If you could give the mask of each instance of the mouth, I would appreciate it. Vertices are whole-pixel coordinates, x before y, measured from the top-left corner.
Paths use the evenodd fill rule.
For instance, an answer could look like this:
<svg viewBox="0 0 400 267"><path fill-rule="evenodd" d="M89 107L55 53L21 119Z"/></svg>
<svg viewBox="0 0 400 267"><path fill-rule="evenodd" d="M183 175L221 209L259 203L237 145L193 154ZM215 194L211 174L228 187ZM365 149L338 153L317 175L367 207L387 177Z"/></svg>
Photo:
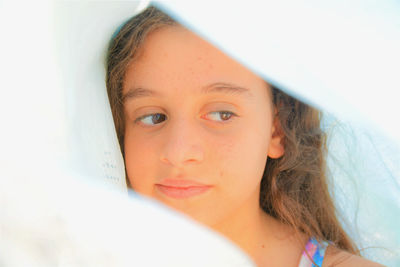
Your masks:
<svg viewBox="0 0 400 267"><path fill-rule="evenodd" d="M155 184L156 189L163 194L169 197L179 199L189 198L195 196L202 194L208 191L212 186L203 184L194 181L186 180L182 180L166 179L159 183Z"/></svg>

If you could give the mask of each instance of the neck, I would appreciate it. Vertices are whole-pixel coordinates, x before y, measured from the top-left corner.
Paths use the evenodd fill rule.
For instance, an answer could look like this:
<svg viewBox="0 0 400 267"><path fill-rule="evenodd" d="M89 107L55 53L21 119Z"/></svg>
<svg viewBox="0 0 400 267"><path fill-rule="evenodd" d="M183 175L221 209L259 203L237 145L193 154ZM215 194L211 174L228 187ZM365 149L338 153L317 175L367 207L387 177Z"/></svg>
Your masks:
<svg viewBox="0 0 400 267"><path fill-rule="evenodd" d="M257 259L261 258L265 251L271 244L272 236L271 227L274 227L274 220L259 207L258 196L256 198L251 200L240 208L235 210L235 212L218 224L213 226L214 230L219 232L237 245L249 255L257 264Z"/></svg>
<svg viewBox="0 0 400 267"><path fill-rule="evenodd" d="M291 229L267 214L259 207L258 196L250 200L241 207L235 210L231 215L212 227L214 229L229 239L237 245L253 259L257 266L286 266L290 266L298 262L302 251L302 247L294 238L294 233ZM305 236L303 241L304 245L306 241Z"/></svg>

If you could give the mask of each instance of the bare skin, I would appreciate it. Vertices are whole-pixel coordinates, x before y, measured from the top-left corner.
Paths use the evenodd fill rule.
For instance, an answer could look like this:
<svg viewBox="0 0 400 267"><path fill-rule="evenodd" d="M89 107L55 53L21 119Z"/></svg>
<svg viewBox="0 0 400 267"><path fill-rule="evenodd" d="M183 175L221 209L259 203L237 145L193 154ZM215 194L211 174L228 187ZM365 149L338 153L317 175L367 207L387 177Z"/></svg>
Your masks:
<svg viewBox="0 0 400 267"><path fill-rule="evenodd" d="M300 243L295 237L292 229L263 212L259 206L260 182L267 158L279 158L284 152L275 118L269 86L262 79L191 32L181 27L164 27L150 33L142 47L140 55L127 70L124 82L125 141L124 146L127 175L134 190L143 195L154 198L206 225L227 237L249 254L258 266L297 266L304 246L308 238L303 236ZM195 181L209 187L206 192L189 197L172 197L159 188L169 179L183 181ZM326 261L329 265L338 256L328 256ZM350 262L359 263L357 258L352 257Z"/></svg>
<svg viewBox="0 0 400 267"><path fill-rule="evenodd" d="M339 250L339 249L332 246L329 246L326 251L326 252L322 266L323 267L353 267L357 266L370 267L382 267L383 265L368 260L356 255L351 254L345 251Z"/></svg>

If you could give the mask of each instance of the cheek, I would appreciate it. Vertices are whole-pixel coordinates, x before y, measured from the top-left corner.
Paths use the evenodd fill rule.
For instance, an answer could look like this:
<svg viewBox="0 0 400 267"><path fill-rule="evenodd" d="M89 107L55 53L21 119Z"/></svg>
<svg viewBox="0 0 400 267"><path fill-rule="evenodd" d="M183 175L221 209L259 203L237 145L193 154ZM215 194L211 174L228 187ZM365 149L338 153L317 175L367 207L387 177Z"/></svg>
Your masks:
<svg viewBox="0 0 400 267"><path fill-rule="evenodd" d="M155 157L153 154L154 148L152 148L153 144L146 141L137 136L135 138L131 137L129 133L125 133L125 138L124 148L125 154L125 165L127 173L128 178L134 190L143 193L150 190L151 181L150 177L154 176L151 171L155 168L150 167L155 165Z"/></svg>
<svg viewBox="0 0 400 267"><path fill-rule="evenodd" d="M261 179L264 170L267 157L268 143L269 139L266 133L257 133L257 131L237 131L236 133L228 138L221 139L218 143L213 145L216 156L215 162L218 162L219 178L224 185L229 180L228 186L236 187L247 186L257 186ZM219 148L215 150L215 147Z"/></svg>

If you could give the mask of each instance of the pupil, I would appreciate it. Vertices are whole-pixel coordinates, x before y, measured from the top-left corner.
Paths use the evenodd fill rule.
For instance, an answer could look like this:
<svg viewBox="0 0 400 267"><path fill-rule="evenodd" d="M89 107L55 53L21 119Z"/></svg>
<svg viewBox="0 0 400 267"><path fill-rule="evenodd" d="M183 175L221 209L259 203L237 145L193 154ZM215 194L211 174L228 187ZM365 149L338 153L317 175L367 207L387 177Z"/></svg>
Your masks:
<svg viewBox="0 0 400 267"><path fill-rule="evenodd" d="M165 121L165 115L163 114L155 114L153 117L152 122L155 124L162 122L164 119Z"/></svg>
<svg viewBox="0 0 400 267"><path fill-rule="evenodd" d="M222 114L221 112L221 119L224 120L228 120L230 116L231 115L227 112L223 112Z"/></svg>

